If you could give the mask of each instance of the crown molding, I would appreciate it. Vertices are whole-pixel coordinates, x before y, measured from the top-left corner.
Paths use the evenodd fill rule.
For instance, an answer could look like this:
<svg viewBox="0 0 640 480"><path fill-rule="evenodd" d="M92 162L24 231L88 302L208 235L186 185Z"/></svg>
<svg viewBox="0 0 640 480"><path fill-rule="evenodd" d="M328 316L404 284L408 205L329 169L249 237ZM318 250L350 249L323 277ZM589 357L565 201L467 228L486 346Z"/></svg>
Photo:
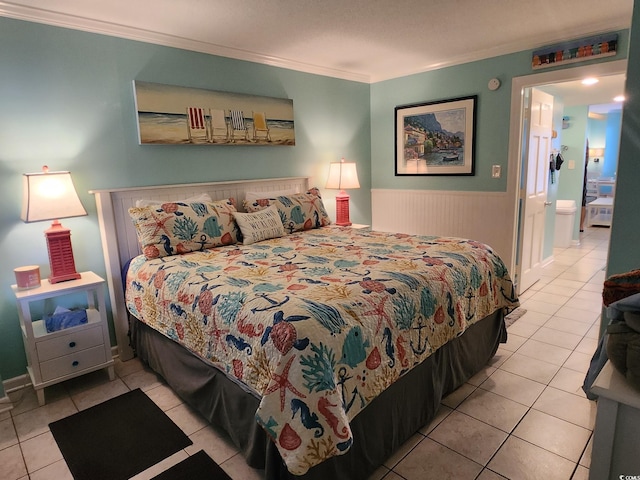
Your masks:
<svg viewBox="0 0 640 480"><path fill-rule="evenodd" d="M6 1L0 1L0 16L121 38L251 62L312 74L370 84L472 62L542 47L539 38L531 38L507 44L497 45L481 51L475 51L449 58L447 61L387 71L381 75L373 74L369 75L325 67L223 46L149 30L134 28L124 25L56 12L42 7L29 7ZM630 28L630 19L620 19L589 26L589 32L564 30L555 38L545 39L545 45L558 43L571 38L580 38Z"/></svg>
<svg viewBox="0 0 640 480"><path fill-rule="evenodd" d="M540 48L573 39L587 38L592 36L624 30L630 28L630 19L621 19L613 23L607 22L589 25L589 31L565 30L555 38L546 39L544 43L540 44L540 39L536 37L506 44L497 45L483 50L474 51L458 56L449 58L448 61L418 66L412 69L406 69L402 71L395 71L389 76L370 75L370 83L378 82L427 72L487 59Z"/></svg>
<svg viewBox="0 0 640 480"><path fill-rule="evenodd" d="M362 74L298 62L274 56L270 56L181 37L143 29L56 12L44 8L28 7L8 2L0 1L0 16L21 20L88 32L181 49L251 62L308 73L364 83L370 83L370 76Z"/></svg>

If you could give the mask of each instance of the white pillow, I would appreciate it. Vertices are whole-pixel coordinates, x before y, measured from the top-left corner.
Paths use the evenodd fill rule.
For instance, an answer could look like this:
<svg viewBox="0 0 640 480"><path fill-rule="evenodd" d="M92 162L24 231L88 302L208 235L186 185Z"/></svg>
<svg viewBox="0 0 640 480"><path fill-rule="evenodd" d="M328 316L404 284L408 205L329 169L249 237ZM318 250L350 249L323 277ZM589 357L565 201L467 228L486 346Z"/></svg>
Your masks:
<svg viewBox="0 0 640 480"><path fill-rule="evenodd" d="M258 212L248 213L233 212L233 215L242 233L244 245L249 245L263 240L285 236L285 231L278 211L275 205L272 205Z"/></svg>
<svg viewBox="0 0 640 480"><path fill-rule="evenodd" d="M212 200L209 194L203 193L184 199L176 200L171 200L147 199L140 199L136 200L136 207L142 207L158 205L166 203L175 203L179 202L184 203L211 203Z"/></svg>
<svg viewBox="0 0 640 480"><path fill-rule="evenodd" d="M296 192L295 189L284 189L282 190L275 190L263 192L245 192L245 200L251 202L260 199L275 198L281 196L285 196L297 193Z"/></svg>

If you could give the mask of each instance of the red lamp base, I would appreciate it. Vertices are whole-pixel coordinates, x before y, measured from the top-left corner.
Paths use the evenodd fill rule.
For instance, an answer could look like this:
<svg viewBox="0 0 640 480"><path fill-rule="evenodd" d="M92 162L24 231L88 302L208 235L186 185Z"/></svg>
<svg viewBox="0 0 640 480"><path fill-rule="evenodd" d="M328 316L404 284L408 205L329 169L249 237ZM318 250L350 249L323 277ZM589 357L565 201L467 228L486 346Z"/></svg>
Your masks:
<svg viewBox="0 0 640 480"><path fill-rule="evenodd" d="M51 284L81 278L81 275L76 271L70 236L70 230L62 226L58 220L54 220L50 229L45 231L45 235L47 243L51 274L48 279Z"/></svg>
<svg viewBox="0 0 640 480"><path fill-rule="evenodd" d="M344 191L340 191L336 197L336 225L341 226L348 226L352 225L349 216L349 195Z"/></svg>

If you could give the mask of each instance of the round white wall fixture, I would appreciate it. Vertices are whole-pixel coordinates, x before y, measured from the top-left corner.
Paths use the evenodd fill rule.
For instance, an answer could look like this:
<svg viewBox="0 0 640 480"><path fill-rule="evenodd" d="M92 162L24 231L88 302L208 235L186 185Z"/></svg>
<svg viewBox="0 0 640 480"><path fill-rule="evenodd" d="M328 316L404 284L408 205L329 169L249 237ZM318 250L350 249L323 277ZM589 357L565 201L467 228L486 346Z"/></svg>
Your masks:
<svg viewBox="0 0 640 480"><path fill-rule="evenodd" d="M493 91L498 89L499 88L501 84L500 80L496 78L492 78L488 83L488 88Z"/></svg>

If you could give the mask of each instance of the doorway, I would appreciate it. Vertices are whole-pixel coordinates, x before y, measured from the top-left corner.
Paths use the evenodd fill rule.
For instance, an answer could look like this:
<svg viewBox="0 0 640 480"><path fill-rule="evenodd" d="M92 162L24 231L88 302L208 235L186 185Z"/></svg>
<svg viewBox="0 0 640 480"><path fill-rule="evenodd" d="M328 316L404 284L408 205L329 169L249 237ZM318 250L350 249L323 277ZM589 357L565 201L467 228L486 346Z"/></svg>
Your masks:
<svg viewBox="0 0 640 480"><path fill-rule="evenodd" d="M512 263L511 268L519 293L521 293L522 265L521 259L531 253L522 250L529 248L524 242L522 215L523 211L523 203L521 197L521 182L523 171L527 168L526 161L521 161L524 146L523 135L526 126L524 116L527 89L580 80L588 76L605 77L613 75L626 74L627 66L627 60L616 61L568 69L547 72L514 78L512 82L511 117L515 121L511 122L509 146L509 163L507 196L513 220L512 243ZM587 104L592 102L588 99Z"/></svg>

